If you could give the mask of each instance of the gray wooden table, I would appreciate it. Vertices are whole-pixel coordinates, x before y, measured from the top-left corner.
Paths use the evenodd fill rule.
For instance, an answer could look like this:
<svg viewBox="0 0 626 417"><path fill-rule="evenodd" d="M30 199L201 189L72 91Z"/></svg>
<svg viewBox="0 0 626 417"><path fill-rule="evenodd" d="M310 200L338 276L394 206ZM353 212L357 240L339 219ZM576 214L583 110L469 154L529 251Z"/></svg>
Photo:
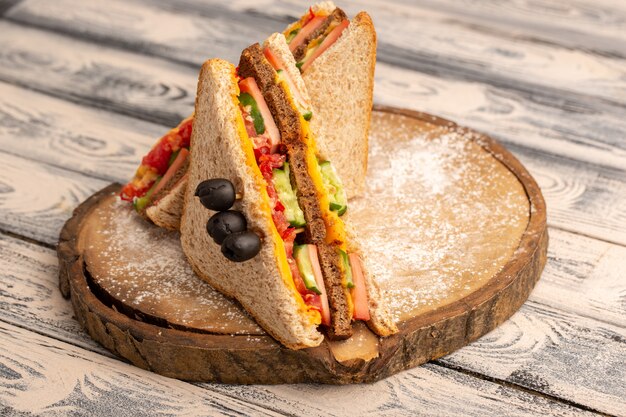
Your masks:
<svg viewBox="0 0 626 417"><path fill-rule="evenodd" d="M591 414L626 415L626 2L619 0L402 0L386 1L362 0L341 4L352 15L363 8L372 14L380 38L374 102L434 113L485 132L500 140L524 163L538 181L547 200L551 242L547 267L536 289L522 309L498 329L456 353L371 385L349 386L233 386L185 383L146 372L117 360L85 334L72 317L71 305L58 292L55 246L60 228L78 203L108 183L130 178L141 156L162 133L192 111L198 67L206 58L217 56L237 62L240 49L278 29L300 14L306 3L286 0L236 0L210 3L199 0L0 0L0 415L94 415L98 416L211 415L580 415Z"/></svg>

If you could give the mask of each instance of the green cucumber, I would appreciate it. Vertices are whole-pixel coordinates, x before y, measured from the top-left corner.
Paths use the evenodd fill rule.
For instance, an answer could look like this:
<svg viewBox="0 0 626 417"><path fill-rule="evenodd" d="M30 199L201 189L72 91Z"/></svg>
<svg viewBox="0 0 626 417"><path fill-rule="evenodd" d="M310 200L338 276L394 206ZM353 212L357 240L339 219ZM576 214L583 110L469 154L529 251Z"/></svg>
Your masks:
<svg viewBox="0 0 626 417"><path fill-rule="evenodd" d="M273 175L272 180L280 201L285 208L284 214L291 226L298 227L303 227L306 223L303 212L299 206L296 194L291 184L289 164L284 162L283 169L273 169Z"/></svg>
<svg viewBox="0 0 626 417"><path fill-rule="evenodd" d="M352 276L352 271L349 260L348 255L344 250L338 249L340 254L341 260L345 273L345 281L344 283L347 288L354 288L355 286Z"/></svg>
<svg viewBox="0 0 626 417"><path fill-rule="evenodd" d="M291 31L290 32L287 36L286 39L286 41L288 44L294 39L301 29L299 28Z"/></svg>
<svg viewBox="0 0 626 417"><path fill-rule="evenodd" d="M326 161L319 164L320 170L324 184L329 196L330 204L330 208L332 211L336 211L339 216L343 215L347 209L347 197L342 183L329 161Z"/></svg>
<svg viewBox="0 0 626 417"><path fill-rule="evenodd" d="M249 106L250 108L249 113L253 120L254 127L257 134L263 134L265 131L265 127L264 120L258 107L257 103L252 96L248 93L241 93L239 96L239 100L241 104L244 108Z"/></svg>
<svg viewBox="0 0 626 417"><path fill-rule="evenodd" d="M141 197L133 199L133 205L136 211L140 212L146 208L150 204L152 195L157 185L161 181L162 177L159 177L145 195Z"/></svg>
<svg viewBox="0 0 626 417"><path fill-rule="evenodd" d="M308 245L294 245L293 254L300 273L306 288L318 294L322 294L318 287L316 281L308 251Z"/></svg>
<svg viewBox="0 0 626 417"><path fill-rule="evenodd" d="M171 166L176 159L179 153L180 153L180 149L174 152L173 152L169 159L168 163L168 167Z"/></svg>

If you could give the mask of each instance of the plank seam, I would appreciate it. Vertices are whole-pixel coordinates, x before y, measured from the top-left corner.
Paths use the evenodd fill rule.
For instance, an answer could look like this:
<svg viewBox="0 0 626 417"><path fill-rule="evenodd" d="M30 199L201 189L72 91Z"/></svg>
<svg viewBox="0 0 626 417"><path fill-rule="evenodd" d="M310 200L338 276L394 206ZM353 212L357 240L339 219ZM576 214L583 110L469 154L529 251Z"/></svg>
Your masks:
<svg viewBox="0 0 626 417"><path fill-rule="evenodd" d="M585 405L581 404L559 397L539 391L505 380L488 376L480 373L444 362L441 358L436 360L429 362L447 369L456 371L463 374L479 379L481 379L504 386L509 388L518 390L532 395L541 397L586 411L596 413L602 416L613 417L619 417L615 415L606 413Z"/></svg>
<svg viewBox="0 0 626 417"><path fill-rule="evenodd" d="M23 0L3 0L1 1L0 2L0 17L2 17L14 7L22 1Z"/></svg>
<svg viewBox="0 0 626 417"><path fill-rule="evenodd" d="M622 242L616 241L606 238L599 237L584 233L579 231L575 231L570 229L565 228L561 226L556 226L550 225L549 220L548 222L549 229L552 229L561 231L583 237L591 239L618 246L626 248L626 244Z"/></svg>
<svg viewBox="0 0 626 417"><path fill-rule="evenodd" d="M46 242L35 239L15 233L15 232L8 231L0 228L0 234L18 240L32 244L40 246L56 251L56 245L50 244Z"/></svg>

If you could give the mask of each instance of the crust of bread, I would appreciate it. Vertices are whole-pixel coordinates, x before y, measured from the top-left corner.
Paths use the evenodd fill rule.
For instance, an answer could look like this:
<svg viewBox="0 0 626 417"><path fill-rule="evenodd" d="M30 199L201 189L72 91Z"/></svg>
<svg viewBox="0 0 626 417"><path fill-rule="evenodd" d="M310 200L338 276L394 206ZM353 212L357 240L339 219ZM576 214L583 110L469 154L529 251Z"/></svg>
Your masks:
<svg viewBox="0 0 626 417"><path fill-rule="evenodd" d="M273 223L264 180L254 160L251 142L247 136L241 114L236 103L239 91L236 83L234 66L223 60L214 59L206 62L201 69L196 100L196 117L192 134L188 183L185 193L185 203L181 224L181 243L184 252L197 275L221 292L236 299L270 335L289 348L296 349L317 346L323 341L323 336L317 329L319 313L313 314L306 306L295 288L286 260L285 249ZM238 263L229 261L222 255L220 247L208 235L205 228L206 222L214 212L205 208L194 195L198 182L212 178L228 178L242 196L232 208L243 213L248 223L248 229L260 236L262 242L260 253L249 261Z"/></svg>
<svg viewBox="0 0 626 417"><path fill-rule="evenodd" d="M300 114L310 110L314 112L310 97L304 81L296 65L296 62L283 34L279 33L275 33L270 35L263 44L263 48L268 47L275 56L277 56L284 65L286 71L298 90L304 102L305 103L301 103L297 100L293 100Z"/></svg>
<svg viewBox="0 0 626 417"><path fill-rule="evenodd" d="M368 148L368 139L373 98L374 71L376 58L376 33L370 16L365 12L359 12L339 39L313 63L302 76L308 89L314 110L310 125L317 134L317 143L321 155L329 159L333 164L343 182L349 198L359 195L363 192L367 168Z"/></svg>

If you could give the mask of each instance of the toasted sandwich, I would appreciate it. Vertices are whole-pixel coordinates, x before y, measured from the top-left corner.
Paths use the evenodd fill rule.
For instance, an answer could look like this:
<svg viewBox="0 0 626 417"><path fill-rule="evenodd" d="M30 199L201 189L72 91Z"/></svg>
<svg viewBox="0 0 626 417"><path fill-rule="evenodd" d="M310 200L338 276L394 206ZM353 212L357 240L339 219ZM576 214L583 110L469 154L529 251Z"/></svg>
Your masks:
<svg viewBox="0 0 626 417"><path fill-rule="evenodd" d="M308 95L297 71L290 68L285 56L272 51L271 45L285 41L282 35L274 35L262 46L255 44L244 50L237 68L222 60L209 60L203 65L199 79L184 208L180 230L183 250L196 273L219 291L238 300L266 331L283 344L294 349L316 346L323 341L322 329L332 340L351 337L353 320L363 320L377 335L386 336L398 331L375 283L363 269L358 247L351 242L340 215L347 209L341 200L343 188L330 160L319 151L309 121Z"/></svg>
<svg viewBox="0 0 626 417"><path fill-rule="evenodd" d="M372 22L367 13L361 12L352 21L348 20L344 12L331 2L323 2L311 7L303 17L289 26L284 33L289 42L288 48L278 45L275 35L268 40L271 49L285 61L290 69L295 65L302 74L303 81L311 96L306 104L313 131L317 133L319 152L333 160L335 169L343 180L348 198L358 195L363 189L367 166L369 125L372 105L373 80L376 48L376 36ZM161 160L165 160L164 155L173 155L175 146L163 149L163 143L178 135L191 133L192 115L159 140L142 162L133 179L122 191L121 198L134 202L139 213L159 226L171 229L179 228L182 209L182 195L186 186L185 165L178 171L175 183L159 184L156 179L163 176Z"/></svg>

